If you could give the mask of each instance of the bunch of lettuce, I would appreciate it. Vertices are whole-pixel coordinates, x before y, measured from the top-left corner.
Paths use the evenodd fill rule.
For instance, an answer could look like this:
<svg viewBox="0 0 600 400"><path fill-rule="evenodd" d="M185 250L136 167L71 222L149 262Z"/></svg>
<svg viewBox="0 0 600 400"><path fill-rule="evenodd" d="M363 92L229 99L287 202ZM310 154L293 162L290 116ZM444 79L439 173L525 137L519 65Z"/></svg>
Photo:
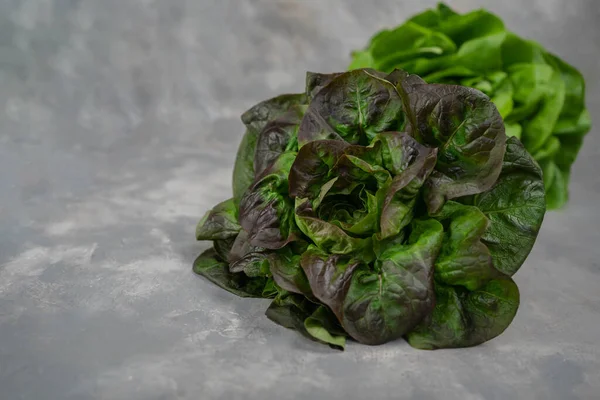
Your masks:
<svg viewBox="0 0 600 400"><path fill-rule="evenodd" d="M365 50L354 52L350 69L367 67L388 72L398 68L420 75L428 83L451 83L475 88L490 96L505 121L507 135L518 137L541 166L544 174L548 208L561 208L568 201L568 186L571 167L581 147L584 135L590 130L590 118L584 104L585 86L583 77L577 70L543 48L540 44L521 38L505 29L504 23L496 16L484 10L478 10L462 15L455 12L443 3L436 9L432 9L415 16L402 25L390 30L383 30L374 36Z"/></svg>
<svg viewBox="0 0 600 400"><path fill-rule="evenodd" d="M507 139L502 118L489 98L479 90L455 85L427 84L417 76L396 69L389 74L361 68L350 72L330 74L307 73L306 93L284 95L259 103L241 116L247 130L238 151L233 180L233 198L216 205L197 225L196 239L214 241L214 247L199 255L193 270L228 291L244 297L274 298L266 314L273 321L323 343L342 349L348 337L365 344L381 344L404 336L413 347L425 349L474 346L501 334L513 320L519 304L519 292L511 276L519 269L532 248L545 213L545 194L541 169L515 136Z"/></svg>

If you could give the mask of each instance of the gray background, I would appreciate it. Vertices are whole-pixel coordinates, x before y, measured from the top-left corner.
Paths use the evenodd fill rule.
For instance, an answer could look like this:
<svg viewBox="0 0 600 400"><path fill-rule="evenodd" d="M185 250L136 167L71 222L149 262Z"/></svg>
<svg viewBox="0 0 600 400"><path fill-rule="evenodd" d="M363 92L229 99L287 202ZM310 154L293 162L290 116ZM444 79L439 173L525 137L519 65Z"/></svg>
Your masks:
<svg viewBox="0 0 600 400"><path fill-rule="evenodd" d="M435 1L365 0L276 1L218 0L0 0L0 399L100 399L408 399L600 399L600 218L597 213L600 188L600 141L597 128L590 133L573 172L570 204L565 210L548 214L535 249L516 278L522 294L522 305L512 326L500 337L477 348L429 352L414 350L401 341L378 347L350 344L344 354L310 342L268 321L263 314L269 301L239 300L191 273L192 260L209 244L194 242L193 233L196 222L209 207L230 196L230 173L243 128L238 116L256 102L283 92L302 91L305 70L328 72L345 69L351 49L362 47L375 30L396 24ZM600 9L597 0L451 1L462 12L482 5L500 14L514 31L539 41L581 69L588 81L588 105L594 116L599 105Z"/></svg>

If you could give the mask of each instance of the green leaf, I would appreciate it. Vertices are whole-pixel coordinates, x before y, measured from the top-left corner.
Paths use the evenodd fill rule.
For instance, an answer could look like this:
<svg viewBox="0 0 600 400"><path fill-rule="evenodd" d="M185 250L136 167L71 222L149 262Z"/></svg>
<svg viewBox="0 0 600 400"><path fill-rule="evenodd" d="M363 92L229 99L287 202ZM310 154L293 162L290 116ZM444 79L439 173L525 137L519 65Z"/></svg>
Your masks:
<svg viewBox="0 0 600 400"><path fill-rule="evenodd" d="M227 263L219 259L217 254L212 247L202 253L195 261L193 267L193 271L197 274L201 275L218 286L227 291L242 297L263 297L263 291L268 282L266 278L250 278L243 274L230 273Z"/></svg>
<svg viewBox="0 0 600 400"><path fill-rule="evenodd" d="M507 36L507 32L502 31L495 34L471 39L464 43L453 57L451 64L465 66L474 71L482 73L497 70L502 67L502 58L501 47Z"/></svg>
<svg viewBox="0 0 600 400"><path fill-rule="evenodd" d="M336 329L329 331L334 326L324 313L320 311L318 306L299 295L282 291L274 300L266 311L266 316L272 321L286 328L296 330L305 337L311 340L327 344L338 350L343 350L345 343L340 336ZM325 335L325 330L330 335Z"/></svg>
<svg viewBox="0 0 600 400"><path fill-rule="evenodd" d="M445 21L454 16L460 15L446 5L442 3L438 3L437 8L433 9L429 9L419 14L412 17L409 21L413 22L425 27L431 28L435 28L439 27L441 23Z"/></svg>
<svg viewBox="0 0 600 400"><path fill-rule="evenodd" d="M492 91L489 95L493 103L497 108L502 118L506 118L513 112L514 106L514 88L512 83L508 77L497 86L493 87ZM508 128L506 128L507 134L508 136Z"/></svg>
<svg viewBox="0 0 600 400"><path fill-rule="evenodd" d="M279 290L276 284L273 279L267 279L266 283L261 293L263 298L274 298L279 292Z"/></svg>
<svg viewBox="0 0 600 400"><path fill-rule="evenodd" d="M295 217L297 225L301 231L321 249L329 253L336 254L343 254L360 253L367 258L372 258L372 242L371 238L358 238L349 235L341 228L329 222L319 219L316 215L309 200L297 198L296 201L296 210Z"/></svg>
<svg viewBox="0 0 600 400"><path fill-rule="evenodd" d="M560 149L554 153L553 161L548 163L545 159L540 160L544 173L544 180L546 184L546 176L549 176L546 166L550 165L556 170L553 175L552 184L546 185L546 191L547 205L548 209L557 209L562 207L568 202L568 187L570 178L571 168L583 143L583 136L589 129L590 124L587 109L582 114L581 119L578 126L572 127L571 132L573 134L568 134L557 136L560 143Z"/></svg>
<svg viewBox="0 0 600 400"><path fill-rule="evenodd" d="M301 254L295 254L290 247L286 247L274 253L270 254L269 258L270 264L270 270L277 285L287 291L305 295L308 299L313 297L308 280L300 264Z"/></svg>
<svg viewBox="0 0 600 400"><path fill-rule="evenodd" d="M548 139L542 148L540 148L534 155L533 153L533 158L537 160L538 162L545 159L554 158L559 151L561 146L560 141L557 137L552 136L548 138Z"/></svg>
<svg viewBox="0 0 600 400"><path fill-rule="evenodd" d="M514 89L513 97L514 103L514 109L507 118L509 121L520 121L535 114L539 108L539 104L552 91L551 82L554 72L552 68L545 64L514 64L508 70L510 80Z"/></svg>
<svg viewBox="0 0 600 400"><path fill-rule="evenodd" d="M560 119L570 119L572 124L576 125L578 120L585 109L585 82L582 74L569 64L552 54L546 52L544 54L546 61L556 69L560 74L561 78L565 85L565 97L564 106L561 111Z"/></svg>
<svg viewBox="0 0 600 400"><path fill-rule="evenodd" d="M307 300L302 296L282 290L275 298L267 310L265 315L272 321L286 328L290 329L297 330L304 335L310 337L307 333L304 322L315 310L317 306Z"/></svg>
<svg viewBox="0 0 600 400"><path fill-rule="evenodd" d="M454 41L459 47L474 39L488 37L505 32L504 22L495 15L485 10L481 9L464 14L459 14L455 13L444 18L437 27L438 30L446 35Z"/></svg>
<svg viewBox="0 0 600 400"><path fill-rule="evenodd" d="M402 125L402 103L393 86L383 78L383 75L375 71L362 69L344 73L334 78L316 94L309 105L299 130L298 135L299 147L316 140L343 140L352 144L367 144L379 133L391 130L398 130Z"/></svg>
<svg viewBox="0 0 600 400"><path fill-rule="evenodd" d="M205 214L196 227L196 240L217 240L228 239L236 236L241 229L237 219L237 210L232 199L220 203Z"/></svg>
<svg viewBox="0 0 600 400"><path fill-rule="evenodd" d="M387 149L382 151L384 163L390 169L397 174L393 179L385 193L380 220L381 229L378 239L381 240L398 234L403 228L409 224L413 217L413 211L417 197L425 181L431 173L436 163L437 150L425 147L406 134L398 134L396 135L382 135L387 145L382 148Z"/></svg>
<svg viewBox="0 0 600 400"><path fill-rule="evenodd" d="M406 244L408 234L411 232L407 232L408 228L400 231L399 234L382 240L378 234L373 235L373 249L376 259L380 259L385 252L392 248L396 248L405 244Z"/></svg>
<svg viewBox="0 0 600 400"><path fill-rule="evenodd" d="M562 80L559 72L554 71L550 79L548 91L540 103L538 110L535 115L526 121L523 125L522 141L528 150L533 153L540 149L550 136L558 119L564 104L566 91L565 85Z"/></svg>
<svg viewBox="0 0 600 400"><path fill-rule="evenodd" d="M517 137L515 138L520 139L522 135L522 128L520 124L516 123L505 123L505 131L508 138L513 137Z"/></svg>
<svg viewBox="0 0 600 400"><path fill-rule="evenodd" d="M256 105L244 113L241 118L247 129L238 149L233 176L233 193L234 203L238 205L243 195L253 182L256 176L254 168L255 154L256 147L259 135L268 123L289 110L292 106L297 105L306 104L307 100L305 94L285 94L262 102Z"/></svg>
<svg viewBox="0 0 600 400"><path fill-rule="evenodd" d="M377 69L383 71L390 71L403 62L413 60L417 58L427 59L437 57L446 54L451 54L455 52L457 48L455 43L443 33L437 32L409 21L403 25L376 37L371 42L370 49L374 62L373 66Z"/></svg>
<svg viewBox="0 0 600 400"><path fill-rule="evenodd" d="M224 261L228 261L231 250L235 241L236 237L230 237L232 238L218 240L214 240L213 244L216 252L219 258Z"/></svg>
<svg viewBox="0 0 600 400"><path fill-rule="evenodd" d="M488 219L477 207L464 205L452 201L447 203L436 217L446 227L445 238L439 256L435 262L435 273L436 279L445 284L456 286L463 286L471 291L479 288L493 277L499 275L492 263L492 259L489 249L481 240L488 226Z"/></svg>
<svg viewBox="0 0 600 400"><path fill-rule="evenodd" d="M426 76L432 74L436 71L443 70L453 67L455 62L454 60L455 54L451 54L433 58L424 58L420 57L400 62L394 67L421 76ZM392 70L392 66L390 66L386 71Z"/></svg>
<svg viewBox="0 0 600 400"><path fill-rule="evenodd" d="M243 272L246 276L253 278L254 277L268 277L270 273L269 268L268 253L249 253L240 259L230 264L229 271L233 273L239 273Z"/></svg>
<svg viewBox="0 0 600 400"><path fill-rule="evenodd" d="M297 153L292 152L284 152L256 180L241 199L239 216L240 224L248 234L248 240L251 245L263 247L269 249L277 249L296 239L292 200L288 197L288 175Z"/></svg>
<svg viewBox="0 0 600 400"><path fill-rule="evenodd" d="M392 30L384 30L372 39L367 50L371 56L371 61L361 53L353 56L360 57L362 62L354 63L366 68L371 67L386 71L390 71L397 67L415 74L426 75L430 73L460 65L476 71L484 72L494 68L500 68L502 64L500 47L507 35L502 21L496 16L484 10L477 10L464 15L458 14L445 5L435 10L430 10L414 17L405 23Z"/></svg>
<svg viewBox="0 0 600 400"><path fill-rule="evenodd" d="M364 186L358 186L348 195L336 195L326 196L319 205L317 214L320 219L325 220L341 228L349 234L356 236L369 236L378 230L379 206L379 201L377 197L364 188Z"/></svg>
<svg viewBox="0 0 600 400"><path fill-rule="evenodd" d="M540 45L535 42L521 38L513 33L508 33L501 47L503 67L507 69L515 64L544 64L544 52Z"/></svg>
<svg viewBox="0 0 600 400"><path fill-rule="evenodd" d="M560 142L560 149L555 155L555 162L560 172L560 176L556 180L556 187L551 187L547 194L548 208L561 208L568 201L568 187L571 168L583 143L583 137L591 130L591 121L589 113L585 106L585 82L580 72L554 55L546 53L546 60L560 71L561 78L565 84L565 98L562 110L553 132L558 138Z"/></svg>
<svg viewBox="0 0 600 400"><path fill-rule="evenodd" d="M568 201L568 186L569 174L564 174L558 167L554 161L542 161L543 174L546 193L547 209L557 209L562 207Z"/></svg>
<svg viewBox="0 0 600 400"><path fill-rule="evenodd" d="M370 51L353 51L352 54L352 61L348 68L349 71L359 69L368 68L372 68L374 65L374 61Z"/></svg>
<svg viewBox="0 0 600 400"><path fill-rule="evenodd" d="M234 202L238 207L241 198L253 181L255 176L253 162L254 164L254 154L259 132L251 129L247 129L238 148L233 174L233 190Z"/></svg>
<svg viewBox="0 0 600 400"><path fill-rule="evenodd" d="M542 223L546 209L544 186L542 179L542 172L539 166L516 138L509 138L501 174L495 186L489 191L475 196L467 201L480 209L491 222L482 239L491 254L494 266L503 273L512 276L521 266L533 247Z"/></svg>
<svg viewBox="0 0 600 400"><path fill-rule="evenodd" d="M435 286L436 305L433 313L411 332L406 336L407 340L412 347L429 350L441 348L455 348L475 346L489 340L501 334L511 323L517 311L519 304L519 292L515 283L509 277L495 278L478 290L471 292L461 287L446 286L437 282Z"/></svg>
<svg viewBox="0 0 600 400"><path fill-rule="evenodd" d="M576 120L572 120L567 118L560 118L555 127L554 134L561 136L578 136L582 137L586 135L591 128L591 117L587 109L582 111L578 118ZM575 152L575 156L577 155Z"/></svg>
<svg viewBox="0 0 600 400"><path fill-rule="evenodd" d="M345 332L339 326L334 316L329 309L323 306L319 306L313 313L313 314L304 321L304 325L307 332L316 339L333 347L342 350L345 348L346 338Z"/></svg>
<svg viewBox="0 0 600 400"><path fill-rule="evenodd" d="M451 65L447 68L443 68L435 71L423 77L424 80L429 83L433 83L456 84L458 81L469 78L473 79L477 78L482 80L482 76L471 69L467 67L460 65Z"/></svg>
<svg viewBox="0 0 600 400"><path fill-rule="evenodd" d="M380 344L399 338L414 328L434 307L433 290L433 263L441 246L443 233L441 224L434 220L416 221L408 244L390 249L383 254L373 270L363 265L359 266L353 273L343 306L343 316L342 325L348 334L361 343L370 344Z"/></svg>

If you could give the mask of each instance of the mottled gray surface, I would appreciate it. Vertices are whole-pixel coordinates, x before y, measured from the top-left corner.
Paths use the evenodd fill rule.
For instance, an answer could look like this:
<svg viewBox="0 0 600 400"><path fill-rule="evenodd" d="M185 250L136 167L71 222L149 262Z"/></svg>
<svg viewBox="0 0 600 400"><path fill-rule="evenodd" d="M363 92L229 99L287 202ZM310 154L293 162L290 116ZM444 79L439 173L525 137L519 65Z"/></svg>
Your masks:
<svg viewBox="0 0 600 400"><path fill-rule="evenodd" d="M230 196L230 177L235 151L243 130L238 116L254 103L279 93L302 90L305 70L328 71L344 69L351 49L362 46L373 31L396 23L435 1L365 0L277 1L218 0L0 0L0 398L44 400L99 399L117 400L192 399L430 399L459 400L494 399L600 399L600 198L600 139L597 128L586 138L585 147L574 169L569 208L548 215L533 253L516 277L523 303L513 324L501 337L477 348L429 352L414 350L402 341L378 347L350 344L344 354L313 343L268 321L263 314L269 301L237 299L191 273L192 260L207 244L193 241L195 222L211 205ZM597 0L452 1L461 11L483 5L499 13L515 31L538 40L580 68L590 82L588 104L594 116L599 107L600 15Z"/></svg>

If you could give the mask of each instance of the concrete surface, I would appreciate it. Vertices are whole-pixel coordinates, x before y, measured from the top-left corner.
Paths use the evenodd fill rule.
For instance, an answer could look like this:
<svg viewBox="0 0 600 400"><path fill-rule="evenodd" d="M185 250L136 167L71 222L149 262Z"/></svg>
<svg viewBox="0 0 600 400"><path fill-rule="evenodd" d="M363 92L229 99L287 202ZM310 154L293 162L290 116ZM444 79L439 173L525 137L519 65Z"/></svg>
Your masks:
<svg viewBox="0 0 600 400"><path fill-rule="evenodd" d="M279 93L302 90L305 70L334 71L346 67L350 49L361 47L375 30L397 23L435 1L363 0L279 1L218 0L0 0L0 400L275 399L499 399L600 399L600 161L598 127L589 135L573 173L570 205L563 211L548 214L536 247L517 277L523 303L512 326L501 337L477 348L429 352L414 350L401 341L374 348L351 343L343 354L307 341L295 333L276 326L262 315L269 301L237 299L191 273L192 259L209 244L194 242L194 225L205 210L230 195L230 175L237 146L243 131L238 115L255 103ZM589 81L588 104L594 116L599 108L600 13L597 0L451 1L460 11L483 5L502 15L513 30L542 42L581 69Z"/></svg>

